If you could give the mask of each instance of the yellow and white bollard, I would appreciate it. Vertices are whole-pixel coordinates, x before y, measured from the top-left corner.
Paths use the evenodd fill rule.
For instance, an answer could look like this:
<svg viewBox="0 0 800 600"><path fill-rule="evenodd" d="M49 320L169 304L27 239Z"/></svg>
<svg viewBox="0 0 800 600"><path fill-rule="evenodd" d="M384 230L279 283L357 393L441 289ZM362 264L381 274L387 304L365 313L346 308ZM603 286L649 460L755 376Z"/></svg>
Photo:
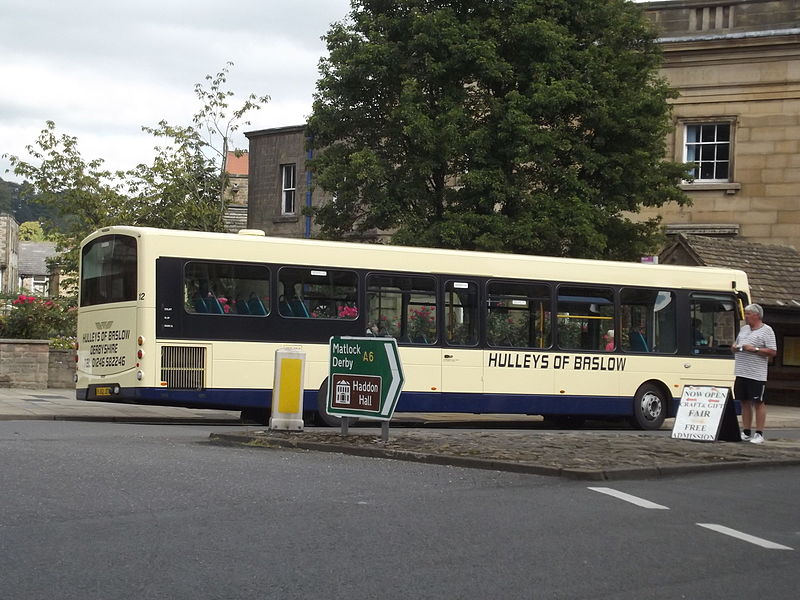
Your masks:
<svg viewBox="0 0 800 600"><path fill-rule="evenodd" d="M279 348L275 354L275 369L269 429L275 430L303 431L303 426L302 412L303 404L305 353L301 350L293 348Z"/></svg>

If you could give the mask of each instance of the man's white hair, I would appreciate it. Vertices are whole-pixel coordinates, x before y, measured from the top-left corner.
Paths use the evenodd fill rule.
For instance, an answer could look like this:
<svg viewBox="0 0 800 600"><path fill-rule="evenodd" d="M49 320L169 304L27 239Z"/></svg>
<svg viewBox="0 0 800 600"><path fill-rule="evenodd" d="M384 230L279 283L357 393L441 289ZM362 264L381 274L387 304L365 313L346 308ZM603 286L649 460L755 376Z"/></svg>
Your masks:
<svg viewBox="0 0 800 600"><path fill-rule="evenodd" d="M764 311L762 307L758 304L750 304L745 307L745 312L750 312L754 313L758 315L760 319L763 319Z"/></svg>

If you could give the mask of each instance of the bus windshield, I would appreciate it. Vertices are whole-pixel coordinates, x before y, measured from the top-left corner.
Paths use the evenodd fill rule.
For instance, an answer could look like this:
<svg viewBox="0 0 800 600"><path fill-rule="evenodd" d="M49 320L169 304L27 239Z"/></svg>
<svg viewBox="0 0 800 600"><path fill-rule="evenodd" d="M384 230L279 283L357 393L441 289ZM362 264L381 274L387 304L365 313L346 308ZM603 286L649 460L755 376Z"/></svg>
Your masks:
<svg viewBox="0 0 800 600"><path fill-rule="evenodd" d="M137 243L135 238L123 235L106 235L98 238L85 245L82 251L81 264L80 307L135 300L137 287Z"/></svg>

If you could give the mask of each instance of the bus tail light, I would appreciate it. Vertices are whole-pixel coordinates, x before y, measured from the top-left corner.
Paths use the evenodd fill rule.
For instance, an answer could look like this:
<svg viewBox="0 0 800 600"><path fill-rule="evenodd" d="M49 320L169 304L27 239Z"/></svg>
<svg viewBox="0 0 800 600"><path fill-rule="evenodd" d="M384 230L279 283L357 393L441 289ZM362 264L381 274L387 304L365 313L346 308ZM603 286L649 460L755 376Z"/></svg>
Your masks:
<svg viewBox="0 0 800 600"><path fill-rule="evenodd" d="M143 357L143 350L139 349L137 352L137 355L138 359L142 359Z"/></svg>
<svg viewBox="0 0 800 600"><path fill-rule="evenodd" d="M137 339L137 343L140 347L141 346L144 344L144 338L143 336L139 336Z"/></svg>
<svg viewBox="0 0 800 600"><path fill-rule="evenodd" d="M141 381L143 378L143 372L141 371L137 371L136 376L137 380Z"/></svg>

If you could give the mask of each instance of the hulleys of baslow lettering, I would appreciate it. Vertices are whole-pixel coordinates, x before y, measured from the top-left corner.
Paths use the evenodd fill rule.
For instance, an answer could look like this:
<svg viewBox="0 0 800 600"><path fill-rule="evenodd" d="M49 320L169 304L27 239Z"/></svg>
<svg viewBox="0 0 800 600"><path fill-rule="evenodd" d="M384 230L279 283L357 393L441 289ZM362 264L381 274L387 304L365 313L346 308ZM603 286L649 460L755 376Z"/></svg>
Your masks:
<svg viewBox="0 0 800 600"><path fill-rule="evenodd" d="M711 386L692 386L688 385L684 387L672 432L672 438L700 441L740 441L740 431L733 399L730 388Z"/></svg>

